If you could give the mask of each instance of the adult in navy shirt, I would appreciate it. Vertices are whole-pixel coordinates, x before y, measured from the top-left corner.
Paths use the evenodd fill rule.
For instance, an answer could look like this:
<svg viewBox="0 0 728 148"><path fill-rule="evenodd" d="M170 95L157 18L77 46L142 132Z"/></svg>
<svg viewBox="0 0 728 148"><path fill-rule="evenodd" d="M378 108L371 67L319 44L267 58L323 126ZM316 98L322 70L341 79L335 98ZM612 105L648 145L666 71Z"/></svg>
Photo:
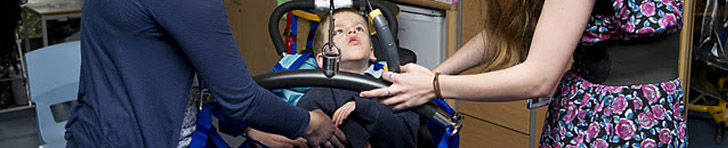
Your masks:
<svg viewBox="0 0 728 148"><path fill-rule="evenodd" d="M293 139L301 136L307 139L311 146L337 144L342 135L334 126L330 118L319 111L310 112L288 105L266 90L260 87L252 80L242 57L234 41L227 19L222 0L85 0L82 10L81 31L82 35L81 48L82 64L78 99L72 110L70 118L66 126L67 131L65 137L69 147L177 147L184 109L195 72L204 80L225 112L238 121L261 131L278 134Z"/></svg>

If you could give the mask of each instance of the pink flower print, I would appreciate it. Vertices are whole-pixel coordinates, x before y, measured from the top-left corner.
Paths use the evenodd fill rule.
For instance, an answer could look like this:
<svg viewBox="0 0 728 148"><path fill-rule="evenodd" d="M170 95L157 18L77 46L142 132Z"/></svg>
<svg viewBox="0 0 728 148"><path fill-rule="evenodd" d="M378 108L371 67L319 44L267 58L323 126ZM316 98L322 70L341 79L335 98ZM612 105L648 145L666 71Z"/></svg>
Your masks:
<svg viewBox="0 0 728 148"><path fill-rule="evenodd" d="M619 137L625 140L629 140L635 133L635 128L633 123L629 120L623 120L619 122L619 123L616 127L615 132Z"/></svg>
<svg viewBox="0 0 728 148"><path fill-rule="evenodd" d="M641 144L641 147L644 148L653 148L657 147L656 144L656 142L652 139L646 138L648 139L643 140Z"/></svg>
<svg viewBox="0 0 728 148"><path fill-rule="evenodd" d="M655 13L655 6L654 2L647 1L643 1L643 2L640 7L640 10L644 15L649 17L654 15Z"/></svg>
<svg viewBox="0 0 728 148"><path fill-rule="evenodd" d="M597 40L596 37L592 37L587 34L584 34L581 38L582 41L580 42L585 42L589 43L593 42Z"/></svg>
<svg viewBox="0 0 728 148"><path fill-rule="evenodd" d="M642 107L643 103L642 104L642 99L641 99L637 97L636 97L634 98L633 99L633 104L635 109L640 109Z"/></svg>
<svg viewBox="0 0 728 148"><path fill-rule="evenodd" d="M672 139L672 135L670 131L666 129L664 129L660 132L659 137L661 142L664 143L669 144Z"/></svg>
<svg viewBox="0 0 728 148"><path fill-rule="evenodd" d="M605 115L607 116L611 116L612 114L612 106L606 106L605 110L604 111Z"/></svg>
<svg viewBox="0 0 728 148"><path fill-rule="evenodd" d="M681 139L685 139L686 133L686 128L685 124L681 122L681 124L680 122L677 131L678 129L678 138Z"/></svg>
<svg viewBox="0 0 728 148"><path fill-rule="evenodd" d="M616 7L621 8L623 8L622 3L622 1L615 1L616 3Z"/></svg>
<svg viewBox="0 0 728 148"><path fill-rule="evenodd" d="M631 85L630 88L635 89L640 89L644 86L642 85Z"/></svg>
<svg viewBox="0 0 728 148"><path fill-rule="evenodd" d="M583 81L585 82L578 83L579 88L583 89L587 89L589 87L587 83L584 83L587 81ZM585 32L582 36L582 40L584 40L588 38L590 38L592 37L588 37L586 33Z"/></svg>
<svg viewBox="0 0 728 148"><path fill-rule="evenodd" d="M645 97L649 100L649 104L651 104L659 99L660 95L658 91L658 88L652 85L643 85L642 88L643 93L644 97Z"/></svg>
<svg viewBox="0 0 728 148"><path fill-rule="evenodd" d="M648 129L652 127L654 124L654 119L652 113L648 112L643 112L638 115L638 121L640 125L644 128Z"/></svg>
<svg viewBox="0 0 728 148"><path fill-rule="evenodd" d="M678 103L674 103L673 106L673 114L675 119L679 121L683 120L683 111L682 113L681 108L682 106Z"/></svg>
<svg viewBox="0 0 728 148"><path fill-rule="evenodd" d="M630 21L627 21L627 23L621 27L622 30L626 32L630 32L630 33L635 31L635 24Z"/></svg>
<svg viewBox="0 0 728 148"><path fill-rule="evenodd" d="M637 33L640 34L650 34L654 32L654 28L650 27L646 27L639 29Z"/></svg>
<svg viewBox="0 0 728 148"><path fill-rule="evenodd" d="M666 14L665 16L659 19L659 24L661 28L666 28L674 26L676 22L676 19L674 14ZM672 83L670 82L665 82L668 83Z"/></svg>
<svg viewBox="0 0 728 148"><path fill-rule="evenodd" d="M579 148L577 146L573 145L567 145L567 146L563 148Z"/></svg>
<svg viewBox="0 0 728 148"><path fill-rule="evenodd" d="M571 105L569 102L571 102L569 100L571 99L565 98L561 98L561 103L560 101L561 105L562 106L567 107Z"/></svg>
<svg viewBox="0 0 728 148"><path fill-rule="evenodd" d="M600 131L600 127L599 127L598 123L594 122L595 123L591 123L589 127L587 133L588 131L588 135L587 135L589 139L594 138L595 138Z"/></svg>
<svg viewBox="0 0 728 148"><path fill-rule="evenodd" d="M557 129L559 128L554 127L551 132L551 134L550 132L551 137L563 136L564 135L559 133L561 132ZM558 134L560 135L557 135Z"/></svg>
<svg viewBox="0 0 728 148"><path fill-rule="evenodd" d="M565 132L566 130L564 126L559 126L558 129L559 135L560 137L564 137L565 136Z"/></svg>
<svg viewBox="0 0 728 148"><path fill-rule="evenodd" d="M568 108L567 107L566 116L566 121L565 121L567 124L571 122L576 116L578 113L576 107L573 106L573 105Z"/></svg>
<svg viewBox="0 0 728 148"><path fill-rule="evenodd" d="M609 144L603 139L600 138L596 140L593 144L594 144L593 147L596 148L608 148L609 146Z"/></svg>
<svg viewBox="0 0 728 148"><path fill-rule="evenodd" d="M620 86L609 86L611 87L607 87L609 88L609 92L612 93L618 93L622 91L622 87Z"/></svg>
<svg viewBox="0 0 728 148"><path fill-rule="evenodd" d="M673 94L676 90L677 87L675 83L671 82L665 82L661 83L661 85L662 89L666 91L669 94Z"/></svg>
<svg viewBox="0 0 728 148"><path fill-rule="evenodd" d="M568 98L570 100L574 98L577 94L577 92L578 90L576 85L572 85L570 89L569 95Z"/></svg>
<svg viewBox="0 0 728 148"><path fill-rule="evenodd" d="M620 96L616 98L615 98L611 105L612 109L612 113L615 114L620 114L627 108L628 104L624 96Z"/></svg>
<svg viewBox="0 0 728 148"><path fill-rule="evenodd" d="M576 145L582 144L584 140L584 134L583 134L580 132L577 134Z"/></svg>
<svg viewBox="0 0 728 148"><path fill-rule="evenodd" d="M585 90L592 86L593 84L587 81L584 81L580 84L582 84L581 87L581 88Z"/></svg>
<svg viewBox="0 0 728 148"><path fill-rule="evenodd" d="M629 19L630 13L629 9L625 7L623 7L620 9L619 18L620 18L624 20L625 20Z"/></svg>
<svg viewBox="0 0 728 148"><path fill-rule="evenodd" d="M597 103L596 101L593 109L594 110L593 114L597 114L595 113L602 111L603 107L603 105L604 101L599 102Z"/></svg>
<svg viewBox="0 0 728 148"><path fill-rule="evenodd" d="M599 92L597 93L602 94L606 93L607 89L606 91L606 86L602 85L599 86L595 88L595 92Z"/></svg>
<svg viewBox="0 0 728 148"><path fill-rule="evenodd" d="M611 35L610 33L606 32L599 34L598 38L601 40L606 40L610 39Z"/></svg>
<svg viewBox="0 0 728 148"><path fill-rule="evenodd" d="M672 6L672 10L668 10L668 11L672 11L673 13L677 14L677 17L682 17L681 11L682 9L682 7L678 7L678 5L675 1L671 0L668 1L663 4L670 5Z"/></svg>
<svg viewBox="0 0 728 148"><path fill-rule="evenodd" d="M561 87L561 96L565 96L569 94L568 93L571 91L569 89L571 88L568 86L565 87Z"/></svg>
<svg viewBox="0 0 728 148"><path fill-rule="evenodd" d="M616 20L616 17L612 16L614 17L608 17L604 20L605 24L605 27L612 29L616 28L620 26L622 22L618 20Z"/></svg>
<svg viewBox="0 0 728 148"><path fill-rule="evenodd" d="M587 105L590 99L590 95L588 94L587 94L582 95L584 96L581 101L580 106L581 108L582 106L582 108L586 106L586 103Z"/></svg>
<svg viewBox="0 0 728 148"><path fill-rule="evenodd" d="M611 136L612 134L613 124L611 123L607 123L604 129L605 129L606 133Z"/></svg>
<svg viewBox="0 0 728 148"><path fill-rule="evenodd" d="M664 120L666 113L665 114L666 110L660 105L655 105L651 107L653 115L656 119L663 120Z"/></svg>
<svg viewBox="0 0 728 148"><path fill-rule="evenodd" d="M585 121L584 120L584 119L586 115L586 110L579 110L577 116L578 120L579 118L579 122Z"/></svg>

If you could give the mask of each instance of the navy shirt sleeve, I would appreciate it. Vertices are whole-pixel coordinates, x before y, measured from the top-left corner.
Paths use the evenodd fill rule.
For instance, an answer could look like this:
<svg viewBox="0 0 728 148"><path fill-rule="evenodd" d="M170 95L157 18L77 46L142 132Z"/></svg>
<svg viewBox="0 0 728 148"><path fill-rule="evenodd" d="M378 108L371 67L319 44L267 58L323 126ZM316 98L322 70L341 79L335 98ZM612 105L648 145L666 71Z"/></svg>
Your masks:
<svg viewBox="0 0 728 148"><path fill-rule="evenodd" d="M242 123L262 131L280 134L290 138L300 137L309 123L309 115L307 111L287 104L268 91L258 86L250 76L245 63L232 36L222 0L147 0L145 5L149 14L176 42L188 58L199 75L206 83L225 112Z"/></svg>

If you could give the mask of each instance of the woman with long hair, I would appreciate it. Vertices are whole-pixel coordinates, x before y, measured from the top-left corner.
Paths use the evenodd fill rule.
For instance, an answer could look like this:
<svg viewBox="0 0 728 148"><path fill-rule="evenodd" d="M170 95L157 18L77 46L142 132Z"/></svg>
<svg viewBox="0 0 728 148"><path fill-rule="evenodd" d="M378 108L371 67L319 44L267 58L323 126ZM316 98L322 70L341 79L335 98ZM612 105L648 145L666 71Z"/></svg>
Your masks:
<svg viewBox="0 0 728 148"><path fill-rule="evenodd" d="M485 29L469 41L454 55L431 71L421 66L413 64L402 66L402 73L385 73L385 79L394 83L390 87L362 92L361 97L388 97L380 102L399 110L421 105L435 98L444 98L477 101L509 101L545 97L557 86L556 93L547 113L541 140L542 147L605 147L638 146L646 147L659 146L687 147L687 137L685 119L683 115L683 97L677 72L679 31L682 26L682 0L642 1L620 0L545 1L533 0L490 0L485 2ZM487 72L469 75L453 75L481 64L488 64ZM570 70L563 72L573 55L574 62Z"/></svg>

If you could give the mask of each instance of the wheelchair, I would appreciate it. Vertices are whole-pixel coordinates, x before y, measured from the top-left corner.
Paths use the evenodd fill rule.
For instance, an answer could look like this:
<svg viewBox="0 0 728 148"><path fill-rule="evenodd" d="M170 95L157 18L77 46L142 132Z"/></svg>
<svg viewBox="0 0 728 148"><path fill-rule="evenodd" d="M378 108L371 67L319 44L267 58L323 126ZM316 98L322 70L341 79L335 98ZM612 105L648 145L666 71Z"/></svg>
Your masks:
<svg viewBox="0 0 728 148"><path fill-rule="evenodd" d="M327 76L322 69L298 69L296 63L300 66L301 62L295 62L293 68L289 64L284 68L279 68L280 62L270 73L252 77L261 87L271 90L299 87L324 87L345 89L355 91L363 91L378 88L389 87L390 83L383 80L376 79L362 75L344 72L339 72L333 76ZM433 102L411 109L422 117L421 125L418 135L418 147L457 147L459 142L459 131L462 126L462 116L453 110L442 100L437 99ZM278 27L281 16L288 12L295 12L300 13L304 10L311 10L319 8L323 5L333 7L333 0L327 5L321 3L325 1L311 0L297 0L285 3L276 8L269 20L269 33L275 46L276 53L285 59L291 56L302 59L310 58L310 49L305 50L301 53L296 53L295 43L284 42ZM210 131L211 127L209 123L202 123L204 129L200 129L201 120L209 120L210 115L218 118L221 127L217 127L223 132L234 136L241 135L247 126L235 122L217 109L212 102L202 106L198 120L198 131L208 131L201 135L213 139L196 139L194 134L192 143L204 143L205 147L214 145L218 147L230 147L216 137L216 133ZM388 65L399 65L416 61L416 56L412 51L400 48L390 49L392 48L383 49L380 45L378 40L373 35L372 40L376 57L387 61ZM396 17L397 7L390 2L370 0L371 6L381 10L388 23L388 27L392 29L391 34L382 33L376 34L396 37L398 27ZM364 0L353 1L349 0L348 5L343 7L366 9L368 1ZM287 15L289 21L296 19L291 15ZM251 142L247 142L240 147L250 146ZM287 41L291 41L290 36L286 36ZM400 54L381 54L383 53L404 53ZM385 50L396 50L395 52ZM291 35L287 33L283 35Z"/></svg>

